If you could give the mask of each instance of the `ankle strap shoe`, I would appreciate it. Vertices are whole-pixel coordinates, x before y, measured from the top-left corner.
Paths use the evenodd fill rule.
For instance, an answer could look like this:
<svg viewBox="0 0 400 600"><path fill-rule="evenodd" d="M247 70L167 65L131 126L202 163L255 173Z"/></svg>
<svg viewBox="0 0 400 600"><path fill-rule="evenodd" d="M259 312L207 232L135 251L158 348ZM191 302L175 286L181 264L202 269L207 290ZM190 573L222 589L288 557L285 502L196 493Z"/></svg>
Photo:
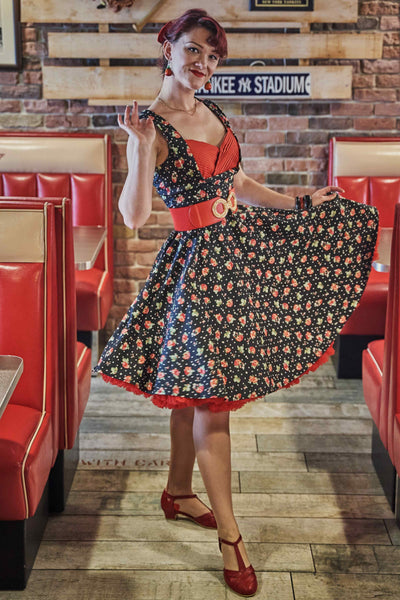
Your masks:
<svg viewBox="0 0 400 600"><path fill-rule="evenodd" d="M170 494L164 489L161 499L161 507L164 512L166 519L171 520L177 520L179 515L190 520L201 526L206 528L217 529L217 526L213 512L203 503L208 511L203 515L196 517L180 510L180 505L174 501L181 499L187 499L196 498L200 500L195 494L189 495L174 496Z"/></svg>
<svg viewBox="0 0 400 600"><path fill-rule="evenodd" d="M235 547L234 548L239 569L238 571L232 570L224 569L224 579L228 587L237 594L246 597L250 597L256 594L258 584L257 579L252 565L245 567L243 559L239 550L238 545L242 539L241 534L235 542L231 542L218 537L220 550L221 550L221 543Z"/></svg>

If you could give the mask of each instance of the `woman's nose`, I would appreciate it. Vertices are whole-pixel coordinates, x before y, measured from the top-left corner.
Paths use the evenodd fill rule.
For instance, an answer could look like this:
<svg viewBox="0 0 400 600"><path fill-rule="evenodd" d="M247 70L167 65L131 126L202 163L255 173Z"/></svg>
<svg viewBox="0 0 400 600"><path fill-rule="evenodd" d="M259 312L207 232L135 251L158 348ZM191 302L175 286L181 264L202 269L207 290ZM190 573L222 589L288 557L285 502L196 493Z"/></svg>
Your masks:
<svg viewBox="0 0 400 600"><path fill-rule="evenodd" d="M198 55L196 60L196 64L201 67L205 66L206 64L206 60L204 56L200 55Z"/></svg>

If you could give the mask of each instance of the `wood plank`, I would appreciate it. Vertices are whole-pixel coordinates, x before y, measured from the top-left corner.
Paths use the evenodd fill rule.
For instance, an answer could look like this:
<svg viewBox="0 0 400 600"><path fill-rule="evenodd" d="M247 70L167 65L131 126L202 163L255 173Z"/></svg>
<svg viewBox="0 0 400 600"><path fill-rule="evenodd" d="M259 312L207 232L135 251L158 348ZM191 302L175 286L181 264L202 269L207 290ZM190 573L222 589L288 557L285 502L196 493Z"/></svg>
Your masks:
<svg viewBox="0 0 400 600"><path fill-rule="evenodd" d="M292 58L297 59L355 59L359 58L370 59L382 57L383 33L373 33L332 33L298 34L232 33L228 35L229 58L270 59ZM49 57L56 58L119 58L123 59L150 58L157 58L160 54L160 47L154 34L94 33L50 33L48 34L49 46Z"/></svg>
<svg viewBox="0 0 400 600"><path fill-rule="evenodd" d="M242 27L244 23L277 22L321 22L357 22L358 8L356 0L314 0L314 10L302 12L300 19L298 11L248 11L248 0L230 0L230 2L215 2L215 0L203 0L201 6L222 23L230 23ZM120 23L140 23L146 18L149 11L149 0L136 0L134 5L130 8L125 8L116 14L111 10L98 10L95 3L91 1L71 0L64 2L57 0L21 0L21 22L28 22L97 23L101 22ZM164 23L178 16L188 9L193 8L193 0L169 0L150 17L153 23Z"/></svg>
<svg viewBox="0 0 400 600"><path fill-rule="evenodd" d="M112 469L148 471L169 471L169 452L165 451L107 450L81 450L79 468L91 470ZM308 475L303 453L267 452L263 453L255 452L232 452L232 470L254 471L263 472L261 471L301 472L304 476ZM314 479L323 478L322 474L314 474ZM195 470L199 469L196 463Z"/></svg>
<svg viewBox="0 0 400 600"><path fill-rule="evenodd" d="M233 599L234 595L228 592L223 582L222 569L222 562L220 562L221 573L200 571L196 568L192 571L172 571L155 569L114 571L109 568L102 570L74 570L69 567L61 570L37 569L35 564L26 589L22 591L0 592L1 600L55 600L115 600L119 599L152 600L205 600L203 599L222 600ZM260 590L266 589L270 599L293 600L290 573L261 571L257 573ZM87 556L81 558L86 562Z"/></svg>
<svg viewBox="0 0 400 600"><path fill-rule="evenodd" d="M292 577L294 593L296 600L346 600L351 598L353 600L369 600L380 598L387 600L398 600L400 579L399 575L365 574L362 577L358 574L325 574L293 573Z"/></svg>
<svg viewBox="0 0 400 600"><path fill-rule="evenodd" d="M240 473L241 493L240 498L244 498L248 493L264 493L273 494L277 493L318 494L346 495L383 496L383 491L376 473L325 473L321 472L305 473L297 468L297 472L291 471L274 473L266 467L259 471L247 469L241 469L239 464Z"/></svg>
<svg viewBox="0 0 400 600"><path fill-rule="evenodd" d="M80 99L95 98L104 100L112 99L112 104L121 104L130 103L134 98L144 105L157 95L161 85L161 76L158 67L65 67L43 66L43 97L50 99ZM225 67L221 73L279 73L311 73L311 99L351 99L352 66L322 66L320 67Z"/></svg>
<svg viewBox="0 0 400 600"><path fill-rule="evenodd" d="M104 36L104 35L108 37L107 35L109 32L109 24L105 23L100 23L98 26L99 35ZM110 62L107 57L103 57L99 56L100 59L99 64L103 67L110 66Z"/></svg>
<svg viewBox="0 0 400 600"><path fill-rule="evenodd" d="M145 16L140 20L135 23L135 27L136 31L142 31L143 27L148 23L155 12L165 4L167 0L156 0L155 2L154 0L152 5L148 7L148 10Z"/></svg>
<svg viewBox="0 0 400 600"><path fill-rule="evenodd" d="M61 570L66 568L98 570L111 569L116 571L134 569L138 571L146 570L185 571L199 570L204 571L222 571L222 562L215 539L206 542L175 542L167 541L148 542L144 541L124 542L105 541L85 542L42 542L35 563L35 569L54 569ZM309 544L277 544L249 543L247 547L256 570L263 569L269 571L313 571L313 563ZM129 596L144 599L144 596ZM175 600L176 596L172 594L170 598ZM149 598L159 598L158 594ZM215 597L206 595L202 598ZM191 593L187 597L192 598Z"/></svg>

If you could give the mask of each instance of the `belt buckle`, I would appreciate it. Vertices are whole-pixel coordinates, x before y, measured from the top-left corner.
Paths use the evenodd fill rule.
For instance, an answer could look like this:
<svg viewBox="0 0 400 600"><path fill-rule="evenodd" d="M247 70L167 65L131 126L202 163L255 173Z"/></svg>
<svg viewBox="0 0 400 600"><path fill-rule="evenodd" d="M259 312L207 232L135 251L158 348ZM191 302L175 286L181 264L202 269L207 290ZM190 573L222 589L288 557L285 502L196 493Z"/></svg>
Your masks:
<svg viewBox="0 0 400 600"><path fill-rule="evenodd" d="M230 208L235 213L237 209L237 202L234 190L232 190L229 194L227 199L221 198L216 199L213 204L211 208L213 214L216 218L223 219L227 214ZM223 209L221 213L218 208L222 203Z"/></svg>

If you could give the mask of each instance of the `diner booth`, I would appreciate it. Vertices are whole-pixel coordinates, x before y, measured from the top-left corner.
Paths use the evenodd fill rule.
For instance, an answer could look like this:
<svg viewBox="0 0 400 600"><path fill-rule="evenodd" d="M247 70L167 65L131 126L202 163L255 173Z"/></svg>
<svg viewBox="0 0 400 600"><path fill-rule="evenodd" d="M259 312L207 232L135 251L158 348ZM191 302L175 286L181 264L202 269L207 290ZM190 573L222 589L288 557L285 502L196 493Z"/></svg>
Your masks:
<svg viewBox="0 0 400 600"><path fill-rule="evenodd" d="M373 463L388 501L400 525L400 489L398 473L400 473L400 399L399 390L400 364L399 360L400 344L400 166L400 138L396 137L334 137L330 140L329 155L329 182L344 188L348 197L379 208L379 226L377 254L365 291L358 306L337 337L334 359L338 378L356 378L362 376L364 397L373 421L373 428L371 440L371 454Z"/></svg>
<svg viewBox="0 0 400 600"><path fill-rule="evenodd" d="M1 134L0 146L3 157L0 178L0 299L3 309L0 314L0 377L2 389L0 406L0 589L24 589L37 551L49 512L61 512L64 508L79 458L79 428L90 392L92 358L90 344L92 332L103 328L113 299L112 215L111 208L110 143L107 136L89 135Z"/></svg>
<svg viewBox="0 0 400 600"><path fill-rule="evenodd" d="M400 138L390 137L334 137L330 139L329 152L329 165L328 178L329 184L338 185L344 189L347 197L375 207L379 210L379 230L384 233L393 227L395 206L400 200ZM372 269L365 291L358 306L344 326L336 340L334 360L338 378L360 378L362 373L362 352L372 340L383 338L385 330L386 311L389 279L389 272Z"/></svg>

